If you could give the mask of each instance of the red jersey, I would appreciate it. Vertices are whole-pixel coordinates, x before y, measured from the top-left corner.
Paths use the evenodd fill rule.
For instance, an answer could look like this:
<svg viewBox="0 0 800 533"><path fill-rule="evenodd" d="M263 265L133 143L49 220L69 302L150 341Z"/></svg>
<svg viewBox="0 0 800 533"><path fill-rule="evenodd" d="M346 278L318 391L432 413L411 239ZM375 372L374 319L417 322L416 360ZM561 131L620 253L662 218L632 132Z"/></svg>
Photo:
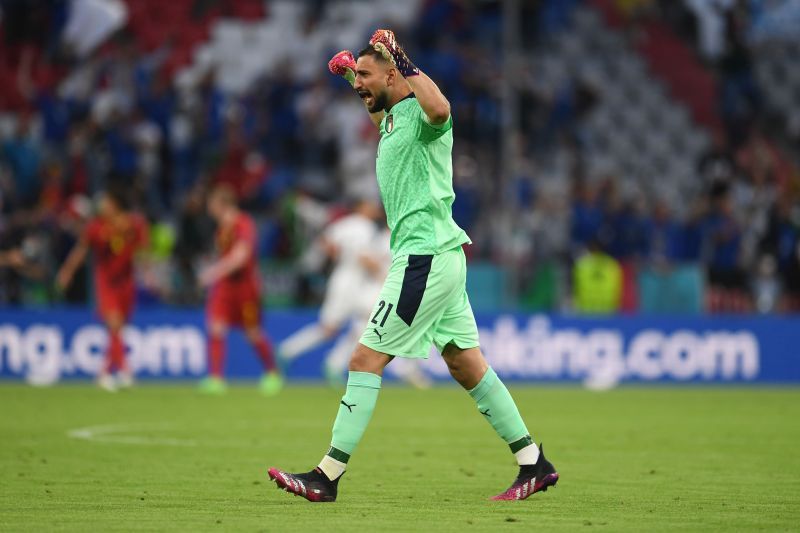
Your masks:
<svg viewBox="0 0 800 533"><path fill-rule="evenodd" d="M124 224L116 225L107 220L98 217L90 221L86 229L86 237L94 256L96 281L98 290L125 288L134 284L133 270L134 254L146 244L147 239L146 224L140 216L130 214Z"/></svg>
<svg viewBox="0 0 800 533"><path fill-rule="evenodd" d="M218 228L216 235L216 245L219 252L222 257L228 254L238 242L245 242L250 252L246 263L240 268L221 279L217 283L217 288L223 290L229 289L236 290L245 287L256 289L260 288L260 280L257 262L256 244L257 236L255 223L249 215L240 212L232 225Z"/></svg>

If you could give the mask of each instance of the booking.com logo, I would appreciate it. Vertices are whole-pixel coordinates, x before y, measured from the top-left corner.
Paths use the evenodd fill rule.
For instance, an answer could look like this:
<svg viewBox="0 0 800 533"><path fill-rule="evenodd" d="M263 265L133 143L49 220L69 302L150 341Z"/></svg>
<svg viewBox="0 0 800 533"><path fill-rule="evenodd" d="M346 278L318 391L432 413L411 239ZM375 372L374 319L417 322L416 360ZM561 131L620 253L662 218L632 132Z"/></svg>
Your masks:
<svg viewBox="0 0 800 533"><path fill-rule="evenodd" d="M625 333L615 328L554 328L546 316L534 316L522 325L512 316L500 316L488 327L480 328L481 346L493 368L503 377L526 379L565 380L584 380L588 385L611 386L623 380L649 381L666 379L676 381L701 380L756 380L760 369L760 350L758 340L752 332L719 330L702 331L686 329L670 331L654 328ZM23 376L31 383L52 384L65 375L93 375L100 369L107 340L106 332L99 324L84 325L68 336L58 324L34 324L24 328L11 324L0 324L0 374ZM145 327L127 326L122 333L133 371L161 377L188 377L204 375L206 368L206 345L203 329L190 325L159 325ZM424 369L433 376L444 379L450 375L441 357L434 353L424 364ZM404 361L398 360L387 368L389 376L400 370Z"/></svg>
<svg viewBox="0 0 800 533"><path fill-rule="evenodd" d="M748 331L701 331L684 329L668 332L658 329L643 329L626 336L621 330L612 328L599 328L583 330L572 328L553 328L549 319L543 316L532 316L522 328L514 317L501 315L489 328L480 328L480 342L490 364L501 376L531 379L595 380L611 384L627 379L650 381L664 379L683 381L698 379L705 380L753 380L758 377L760 364L759 344L755 335ZM448 372L440 357L431 357L426 364L428 371L437 376L446 376Z"/></svg>
<svg viewBox="0 0 800 533"><path fill-rule="evenodd" d="M23 376L31 383L44 385L56 382L61 376L80 373L93 375L98 372L102 364L104 351L108 341L106 330L98 325L86 325L75 331L65 349L64 335L60 326L47 324L34 324L24 329L8 324L0 326L0 369L12 374ZM140 328L135 326L127 326L123 331L123 339L127 347L129 363L133 371L168 376L203 375L206 369L206 345L202 330L192 326L160 326Z"/></svg>

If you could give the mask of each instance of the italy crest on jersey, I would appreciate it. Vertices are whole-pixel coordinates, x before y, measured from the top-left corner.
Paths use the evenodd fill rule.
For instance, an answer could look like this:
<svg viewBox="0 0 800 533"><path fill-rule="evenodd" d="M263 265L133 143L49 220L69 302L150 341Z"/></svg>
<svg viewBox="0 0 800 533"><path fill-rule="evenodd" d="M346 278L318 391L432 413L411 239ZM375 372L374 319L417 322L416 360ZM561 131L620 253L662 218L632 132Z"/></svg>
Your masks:
<svg viewBox="0 0 800 533"><path fill-rule="evenodd" d="M389 114L386 119L385 129L387 134L391 133L393 130L394 125L393 122L393 114Z"/></svg>

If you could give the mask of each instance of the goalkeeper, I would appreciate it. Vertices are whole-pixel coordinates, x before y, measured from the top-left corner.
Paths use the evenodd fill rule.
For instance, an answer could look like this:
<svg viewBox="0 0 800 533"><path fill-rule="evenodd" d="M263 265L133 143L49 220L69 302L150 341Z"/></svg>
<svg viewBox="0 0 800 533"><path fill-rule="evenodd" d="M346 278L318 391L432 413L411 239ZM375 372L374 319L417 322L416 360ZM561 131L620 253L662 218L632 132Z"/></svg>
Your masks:
<svg viewBox="0 0 800 533"><path fill-rule="evenodd" d="M519 465L519 475L508 489L493 498L500 500L520 500L557 483L558 474L532 439L508 390L485 360L479 347L477 328L465 289L466 263L462 245L471 243L467 235L452 219L451 206L453 202L452 173L453 124L449 103L434 82L412 63L389 30L378 30L356 60L349 51L340 52L329 61L330 72L346 77L364 103L381 136L375 168L391 234L392 264L368 323L351 358L346 392L341 400L333 428L331 446L315 470L298 475L270 467L269 474L281 488L312 501L335 501L342 475L371 418L380 391L383 368L395 358L427 358L431 344L438 348L454 379L470 393L480 413L508 445Z"/></svg>

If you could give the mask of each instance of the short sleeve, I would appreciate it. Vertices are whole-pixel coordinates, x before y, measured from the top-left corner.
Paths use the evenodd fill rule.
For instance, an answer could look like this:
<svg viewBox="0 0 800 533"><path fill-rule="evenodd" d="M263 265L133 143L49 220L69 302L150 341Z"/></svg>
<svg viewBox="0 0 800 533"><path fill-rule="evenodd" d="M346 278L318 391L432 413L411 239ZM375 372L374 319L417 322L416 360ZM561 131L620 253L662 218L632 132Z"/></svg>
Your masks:
<svg viewBox="0 0 800 533"><path fill-rule="evenodd" d="M420 139L426 142L434 141L452 129L453 124L452 113L444 123L440 124L431 124L428 118L420 106L419 110L420 132Z"/></svg>

